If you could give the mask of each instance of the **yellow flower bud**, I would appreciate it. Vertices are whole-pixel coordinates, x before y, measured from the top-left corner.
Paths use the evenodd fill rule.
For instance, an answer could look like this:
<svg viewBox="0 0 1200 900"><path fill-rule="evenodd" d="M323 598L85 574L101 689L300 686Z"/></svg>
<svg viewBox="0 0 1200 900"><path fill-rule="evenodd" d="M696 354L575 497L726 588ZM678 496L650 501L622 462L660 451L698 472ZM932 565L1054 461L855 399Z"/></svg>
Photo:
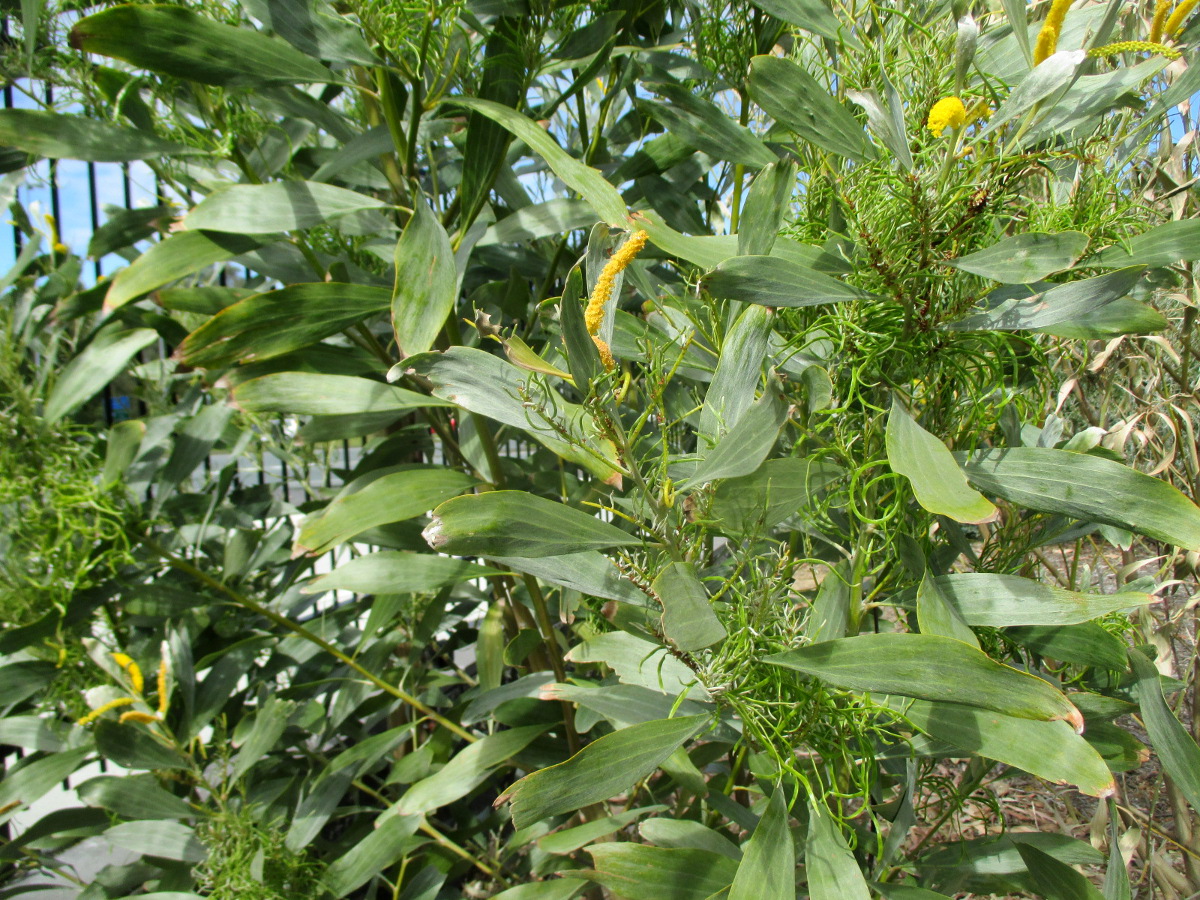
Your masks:
<svg viewBox="0 0 1200 900"><path fill-rule="evenodd" d="M136 702L135 698L131 697L123 697L112 700L106 703L79 719L77 724L84 727L99 718L105 713L114 709L130 705Z"/></svg>

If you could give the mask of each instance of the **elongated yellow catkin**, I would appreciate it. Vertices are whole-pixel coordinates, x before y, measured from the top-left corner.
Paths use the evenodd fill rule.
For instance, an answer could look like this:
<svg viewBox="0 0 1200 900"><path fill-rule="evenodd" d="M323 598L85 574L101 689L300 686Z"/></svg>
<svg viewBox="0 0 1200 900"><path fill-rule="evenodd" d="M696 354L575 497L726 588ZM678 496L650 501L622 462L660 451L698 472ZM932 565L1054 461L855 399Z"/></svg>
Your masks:
<svg viewBox="0 0 1200 900"><path fill-rule="evenodd" d="M165 715L169 707L168 676L168 663L165 654L160 663L157 674L157 682L158 712L160 716Z"/></svg>
<svg viewBox="0 0 1200 900"><path fill-rule="evenodd" d="M603 317L605 305L611 296L616 276L628 266L645 245L648 235L644 230L635 231L621 248L608 260L597 281L593 292L585 311L584 320L589 334L594 335L598 333Z"/></svg>
<svg viewBox="0 0 1200 900"><path fill-rule="evenodd" d="M597 335L592 335L592 339L597 348L601 359L607 371L613 370L616 365L614 357L608 344Z"/></svg>
<svg viewBox="0 0 1200 900"><path fill-rule="evenodd" d="M128 722L134 722L144 724L150 724L159 722L160 720L158 716L149 713L138 711L127 711L120 716L119 720L119 724L124 724Z"/></svg>
<svg viewBox="0 0 1200 900"><path fill-rule="evenodd" d="M1034 55L1034 64L1038 65L1054 54L1066 14L1073 0L1053 0L1046 18L1036 40Z"/></svg>
<svg viewBox="0 0 1200 900"><path fill-rule="evenodd" d="M1147 41L1122 41L1089 50L1088 57L1101 58L1127 52L1151 52L1158 53L1169 59L1177 59L1182 55L1180 51L1164 44Z"/></svg>
<svg viewBox="0 0 1200 900"><path fill-rule="evenodd" d="M83 726L89 724L97 719L105 713L114 709L133 704L137 701L132 697L123 697L112 700L106 703L79 719L77 724Z"/></svg>
<svg viewBox="0 0 1200 900"><path fill-rule="evenodd" d="M1171 14L1164 25L1163 36L1169 39L1174 39L1182 29L1186 18L1195 8L1200 0L1184 0Z"/></svg>
<svg viewBox="0 0 1200 900"><path fill-rule="evenodd" d="M1158 0L1156 5L1149 35L1149 41L1154 42L1159 42L1163 35L1164 26L1169 12L1171 8L1173 0Z"/></svg>

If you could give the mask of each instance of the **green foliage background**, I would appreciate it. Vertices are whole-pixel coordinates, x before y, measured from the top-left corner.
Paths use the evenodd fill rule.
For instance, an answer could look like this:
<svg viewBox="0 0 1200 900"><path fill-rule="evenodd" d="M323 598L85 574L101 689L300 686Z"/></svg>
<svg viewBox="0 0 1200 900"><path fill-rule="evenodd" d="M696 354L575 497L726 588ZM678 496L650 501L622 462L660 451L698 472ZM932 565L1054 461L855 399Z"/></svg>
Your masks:
<svg viewBox="0 0 1200 900"><path fill-rule="evenodd" d="M18 749L0 785L4 822L96 758L118 767L77 787L78 806L11 833L0 851L16 892L55 872L83 897L714 898L1005 896L1186 896L1200 888L1200 754L1186 713L1195 697L1190 596L1200 544L1195 418L1193 122L1195 27L1170 4L956 3L557 4L524 0L422 4L247 0L241 4L19 5L4 60L8 77L52 82L61 109L0 111L5 191L36 158L146 163L160 186L159 208L113 211L85 255L121 254L130 264L91 288L51 222L12 206L26 249L4 281L1 415L19 439L1 448L0 743ZM1091 843L1056 831L1013 830L1000 796L1016 787L1045 795L1060 783L1091 818ZM62 863L65 851L97 835L137 856L86 881ZM243 479L269 456L304 474L302 499ZM133 385L142 414L107 427L98 413L105 384ZM1151 756L1174 817L1161 822L1130 793Z"/></svg>

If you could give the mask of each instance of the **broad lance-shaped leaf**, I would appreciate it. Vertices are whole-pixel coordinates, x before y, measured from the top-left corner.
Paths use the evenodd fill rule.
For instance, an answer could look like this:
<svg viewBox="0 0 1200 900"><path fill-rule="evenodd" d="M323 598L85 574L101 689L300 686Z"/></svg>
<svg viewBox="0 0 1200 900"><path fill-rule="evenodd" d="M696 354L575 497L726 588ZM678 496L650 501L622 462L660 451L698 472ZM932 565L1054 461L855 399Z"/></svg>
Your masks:
<svg viewBox="0 0 1200 900"><path fill-rule="evenodd" d="M458 276L452 247L444 228L423 200L417 200L414 213L397 242L395 253L396 274L391 304L393 328L401 358L429 350L455 305L458 294Z"/></svg>
<svg viewBox="0 0 1200 900"><path fill-rule="evenodd" d="M1163 223L1131 239L1127 243L1115 245L1106 249L1087 261L1087 265L1099 268L1122 268L1130 266L1149 266L1160 267L1200 259L1200 219L1188 219Z"/></svg>
<svg viewBox="0 0 1200 900"><path fill-rule="evenodd" d="M1137 648L1128 654L1136 681L1136 694L1145 727L1151 743L1164 769L1194 810L1200 810L1200 749L1187 730L1170 710L1164 698L1157 668L1152 661Z"/></svg>
<svg viewBox="0 0 1200 900"><path fill-rule="evenodd" d="M226 308L188 336L175 350L175 357L188 366L204 368L217 368L271 358L303 348L350 327L368 317L388 310L390 296L387 290L376 286L322 282L290 285L280 290L256 294Z"/></svg>
<svg viewBox="0 0 1200 900"><path fill-rule="evenodd" d="M604 842L595 844L585 850L593 857L593 868L578 870L573 873L602 885L624 900L707 900L723 897L736 873L737 863L727 857L701 849L687 848L664 848L629 842Z"/></svg>
<svg viewBox="0 0 1200 900"><path fill-rule="evenodd" d="M54 159L73 159L91 162L121 162L189 153L194 154L202 152L144 132L123 128L82 116L64 115L41 110L17 109L0 109L0 146L13 148L33 155Z"/></svg>
<svg viewBox="0 0 1200 900"><path fill-rule="evenodd" d="M523 749L549 726L543 725L531 725L499 731L470 744L459 752L436 773L413 784L394 806L395 812L402 816L428 812L449 804L467 795L487 779L492 770Z"/></svg>
<svg viewBox="0 0 1200 900"><path fill-rule="evenodd" d="M123 370L138 352L156 341L159 335L152 329L121 330L119 323L114 323L101 330L87 347L63 368L47 399L44 414L45 420L53 422L78 409L100 391Z"/></svg>
<svg viewBox="0 0 1200 900"><path fill-rule="evenodd" d="M979 648L978 639L953 606L948 602L930 573L926 571L917 590L917 618L921 634L936 634L955 639L974 647Z"/></svg>
<svg viewBox="0 0 1200 900"><path fill-rule="evenodd" d="M421 466L402 466L399 471L389 470L373 472L352 482L327 506L306 518L300 527L292 557L305 554L318 555L370 528L419 516L451 497L461 493L475 484L475 480L460 472L445 468Z"/></svg>
<svg viewBox="0 0 1200 900"><path fill-rule="evenodd" d="M1017 843L1017 849L1029 873L1028 878L1040 896L1052 898L1069 898L1069 900L1105 900L1104 896L1081 872L1033 846Z"/></svg>
<svg viewBox="0 0 1200 900"><path fill-rule="evenodd" d="M1036 625L1059 626L1085 622L1113 612L1135 608L1154 601L1154 596L1141 592L1129 591L1112 594L1093 594L1072 591L1018 576L986 573L966 573L939 576L934 580L942 596L968 625L998 627Z"/></svg>
<svg viewBox="0 0 1200 900"><path fill-rule="evenodd" d="M386 204L372 197L343 188L317 182L293 181L279 181L266 184L237 184L215 191L198 204L186 217L183 224L187 229L240 234L265 234L313 228L337 217L364 210L386 208Z"/></svg>
<svg viewBox="0 0 1200 900"><path fill-rule="evenodd" d="M967 754L998 761L1056 783L1074 785L1083 793L1098 797L1110 795L1114 789L1113 774L1094 748L1066 722L1057 720L1049 722L1011 716L958 703L894 698L887 703L921 731Z"/></svg>
<svg viewBox="0 0 1200 900"><path fill-rule="evenodd" d="M1011 286L997 290L990 294L981 308L964 318L947 324L946 329L957 331L996 331L1042 329L1070 322L1078 317L1095 312L1112 302L1125 297L1142 277L1145 267L1131 267L1091 278L1050 286L1043 283L1037 287Z"/></svg>
<svg viewBox="0 0 1200 900"><path fill-rule="evenodd" d="M721 437L714 447L705 454L689 477L678 486L682 491L705 483L726 478L750 475L757 470L774 447L787 417L787 408L781 397L778 382L772 379L762 397L753 403L732 429Z"/></svg>
<svg viewBox="0 0 1200 900"><path fill-rule="evenodd" d="M1001 497L1026 508L1124 528L1190 550L1200 550L1200 509L1172 485L1106 458L1051 448L1027 447L991 450L971 457L964 467L968 480L979 489Z"/></svg>
<svg viewBox="0 0 1200 900"><path fill-rule="evenodd" d="M414 839L413 835L420 823L417 817L406 818L390 816L377 821L377 826L368 832L343 855L330 863L321 876L321 884L335 899L346 896L407 855L420 843L424 843L424 839Z"/></svg>
<svg viewBox="0 0 1200 900"><path fill-rule="evenodd" d="M480 494L458 497L436 508L423 534L430 547L440 552L460 555L541 557L641 544L642 540L590 514L557 502L520 491L490 491Z"/></svg>
<svg viewBox="0 0 1200 900"><path fill-rule="evenodd" d="M894 396L885 436L887 454L892 470L909 479L918 503L930 512L947 516L960 522L977 523L991 521L997 514L996 507L981 494L968 485L966 476L942 441L922 428L905 410L898 397Z"/></svg>
<svg viewBox="0 0 1200 900"><path fill-rule="evenodd" d="M768 663L794 669L847 690L895 694L929 700L948 701L990 709L1021 718L1045 720L1064 719L1082 731L1083 717L1063 694L1044 680L994 661L979 650L952 638L934 635L880 632L820 643L766 657Z"/></svg>
<svg viewBox="0 0 1200 900"><path fill-rule="evenodd" d="M796 900L796 869L795 850L788 824L788 811L783 788L777 785L757 826L744 848L744 854L729 893L729 900Z"/></svg>
<svg viewBox="0 0 1200 900"><path fill-rule="evenodd" d="M335 82L339 80L328 68L285 42L244 27L236 27L216 21L211 17L181 7L148 5L120 5L77 21L69 36L71 48L123 60L133 66L205 84L227 86Z"/></svg>
<svg viewBox="0 0 1200 900"><path fill-rule="evenodd" d="M1054 234L1028 232L1007 237L990 246L962 257L947 261L947 265L1002 283L1031 284L1070 267L1086 250L1089 239L1083 232L1068 231Z"/></svg>
<svg viewBox="0 0 1200 900"><path fill-rule="evenodd" d="M792 261L774 256L737 256L724 261L704 279L704 287L716 297L755 303L771 307L799 307L861 299L871 299L873 295L833 278L828 275Z"/></svg>
<svg viewBox="0 0 1200 900"><path fill-rule="evenodd" d="M614 227L626 227L626 206L619 192L600 172L573 158L557 144L545 129L519 112L494 102L475 98L455 97L453 103L484 115L503 126L537 153L566 185L577 192L592 208L600 219Z"/></svg>
<svg viewBox="0 0 1200 900"><path fill-rule="evenodd" d="M680 651L696 651L715 644L726 636L726 631L714 612L703 584L690 563L674 562L667 564L654 580L652 588L663 607L662 624L663 633Z"/></svg>
<svg viewBox="0 0 1200 900"><path fill-rule="evenodd" d="M444 407L452 405L443 400L366 378L299 372L277 372L241 383L233 390L231 399L235 406L245 411L305 415L342 415L397 411L426 407Z"/></svg>
<svg viewBox="0 0 1200 900"><path fill-rule="evenodd" d="M464 560L429 554L404 551L381 551L367 554L337 565L333 571L314 579L301 589L305 594L334 590L346 590L364 594L423 593L432 592L450 584L496 574L499 570Z"/></svg>
<svg viewBox="0 0 1200 900"><path fill-rule="evenodd" d="M667 103L641 100L638 106L644 108L670 132L702 152L716 159L743 164L753 169L760 169L776 161L776 157L757 136L747 128L735 122L721 109L687 90L673 85L663 84L652 87Z"/></svg>
<svg viewBox="0 0 1200 900"><path fill-rule="evenodd" d="M789 59L760 55L751 60L749 83L750 96L780 125L819 147L855 161L863 161L875 157L875 149L851 111L829 94L825 87L797 63Z"/></svg>
<svg viewBox="0 0 1200 900"><path fill-rule="evenodd" d="M841 827L824 803L813 797L809 806L808 834L805 849L805 859L810 900L869 900L870 892L861 870L842 833Z"/></svg>
<svg viewBox="0 0 1200 900"><path fill-rule="evenodd" d="M608 484L619 486L622 478L617 467L615 448L610 441L596 438L593 419L582 406L570 403L557 394L552 395L525 371L492 354L475 348L453 347L444 352L419 354L392 368L388 378L409 370L430 380L432 393L470 411L495 420L524 432L564 459L582 466ZM572 436L572 441L563 440L561 431ZM553 417L553 425L543 420L542 415Z"/></svg>
<svg viewBox="0 0 1200 900"><path fill-rule="evenodd" d="M597 550L562 555L532 558L490 554L488 559L498 565L531 575L547 583L569 588L590 596L642 606L646 606L652 602L649 597L623 576L612 561Z"/></svg>
<svg viewBox="0 0 1200 900"><path fill-rule="evenodd" d="M587 805L609 799L625 790L649 774L678 747L701 732L711 721L710 716L692 716L643 723L608 734L585 747L565 762L531 773L507 789L495 802L511 801L514 826L519 829L553 816L574 811Z"/></svg>
<svg viewBox="0 0 1200 900"><path fill-rule="evenodd" d="M701 410L698 431L702 444L715 442L719 435L732 429L755 399L755 392L761 379L762 368L774 316L771 310L758 305L751 305L744 309L731 327L722 344L720 357Z"/></svg>
<svg viewBox="0 0 1200 900"><path fill-rule="evenodd" d="M265 245L263 241L249 236L195 231L184 231L173 234L154 244L130 264L117 272L104 298L104 310L113 310L140 296L177 280L201 271L209 266L251 252Z"/></svg>
<svg viewBox="0 0 1200 900"><path fill-rule="evenodd" d="M790 458L769 459L751 475L722 480L713 495L710 513L725 534L746 534L761 529L771 529L804 508L814 494L844 474L844 470L831 461L814 457L800 459Z"/></svg>

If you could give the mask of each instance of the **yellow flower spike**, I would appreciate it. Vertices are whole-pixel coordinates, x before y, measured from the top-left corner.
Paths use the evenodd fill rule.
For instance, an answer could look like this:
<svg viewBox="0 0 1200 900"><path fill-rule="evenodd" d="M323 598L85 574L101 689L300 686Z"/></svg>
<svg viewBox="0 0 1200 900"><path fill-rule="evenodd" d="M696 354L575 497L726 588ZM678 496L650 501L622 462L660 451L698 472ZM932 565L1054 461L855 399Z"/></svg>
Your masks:
<svg viewBox="0 0 1200 900"><path fill-rule="evenodd" d="M598 278L593 292L585 311L584 318L588 333L594 336L598 333L603 317L605 304L610 299L616 276L628 266L644 246L648 238L647 232L638 229L607 262Z"/></svg>
<svg viewBox="0 0 1200 900"><path fill-rule="evenodd" d="M161 660L157 675L158 716L165 716L169 707L168 676L169 671L167 657L164 655Z"/></svg>
<svg viewBox="0 0 1200 900"><path fill-rule="evenodd" d="M130 705L136 702L136 699L132 697L121 697L106 703L79 719L76 723L81 726L86 726L102 716L105 713L114 709Z"/></svg>
<svg viewBox="0 0 1200 900"><path fill-rule="evenodd" d="M132 687L135 694L142 695L144 688L144 678L139 666L130 656L124 653L117 652L112 654L113 659L129 676Z"/></svg>
<svg viewBox="0 0 1200 900"><path fill-rule="evenodd" d="M1177 59L1182 55L1180 51L1160 43L1148 41L1122 41L1089 50L1087 56L1094 58L1102 58L1128 52L1149 52L1158 53L1171 60Z"/></svg>
<svg viewBox="0 0 1200 900"><path fill-rule="evenodd" d="M133 722L143 724L152 724L160 721L159 717L152 714L139 711L127 711L120 716L119 720L119 724L125 724L128 722Z"/></svg>
<svg viewBox="0 0 1200 900"><path fill-rule="evenodd" d="M1036 40L1034 52L1034 66L1038 65L1055 53L1061 30L1066 14L1074 0L1052 0L1049 11Z"/></svg>
<svg viewBox="0 0 1200 900"><path fill-rule="evenodd" d="M1183 28L1184 21L1197 5L1198 0L1184 0L1171 14L1165 24L1163 31L1166 38L1170 39L1174 39Z"/></svg>
<svg viewBox="0 0 1200 900"><path fill-rule="evenodd" d="M596 346L606 371L612 371L616 366L615 360L608 344L602 339L596 335L592 335L592 339Z"/></svg>
<svg viewBox="0 0 1200 900"><path fill-rule="evenodd" d="M929 130L939 137L949 128L957 129L967 123L967 111L961 99L955 95L939 99L930 110L927 120L927 126Z"/></svg>
<svg viewBox="0 0 1200 900"><path fill-rule="evenodd" d="M1173 0L1157 0L1149 34L1149 42L1159 42L1163 35L1164 27L1167 17L1172 5Z"/></svg>

